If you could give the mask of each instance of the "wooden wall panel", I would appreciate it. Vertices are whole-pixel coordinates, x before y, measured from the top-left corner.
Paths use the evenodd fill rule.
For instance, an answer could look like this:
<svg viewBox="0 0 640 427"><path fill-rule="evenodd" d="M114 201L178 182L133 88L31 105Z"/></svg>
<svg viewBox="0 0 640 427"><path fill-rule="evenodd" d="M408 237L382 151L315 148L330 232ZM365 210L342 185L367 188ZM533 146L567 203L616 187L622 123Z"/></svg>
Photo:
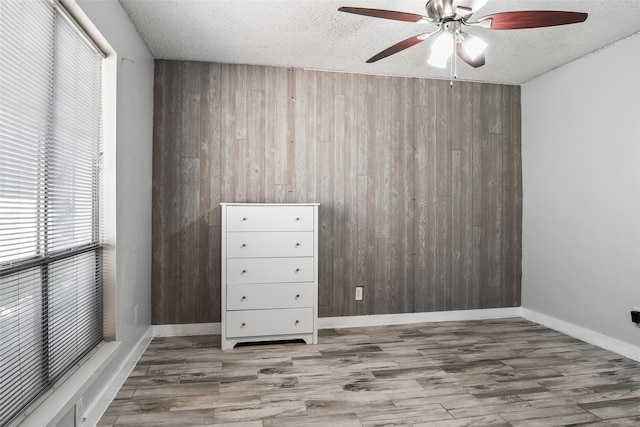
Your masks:
<svg viewBox="0 0 640 427"><path fill-rule="evenodd" d="M153 208L153 324L212 322L220 321L220 202L320 202L319 313L321 317L506 307L520 305L521 227L522 205L520 143L520 87L420 79L332 73L270 67L157 60L155 84ZM364 301L354 301L355 286L364 286Z"/></svg>

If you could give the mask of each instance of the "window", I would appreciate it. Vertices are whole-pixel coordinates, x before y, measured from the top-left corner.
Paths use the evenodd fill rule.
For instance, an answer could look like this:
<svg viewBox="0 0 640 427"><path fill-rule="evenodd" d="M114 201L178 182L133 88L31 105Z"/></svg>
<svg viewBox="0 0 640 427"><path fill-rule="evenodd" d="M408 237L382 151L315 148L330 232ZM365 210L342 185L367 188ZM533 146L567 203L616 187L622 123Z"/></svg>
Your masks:
<svg viewBox="0 0 640 427"><path fill-rule="evenodd" d="M102 299L100 193L100 166L102 98L102 56L54 0L1 0L0 5L0 426L8 423L36 398L44 393L102 340Z"/></svg>

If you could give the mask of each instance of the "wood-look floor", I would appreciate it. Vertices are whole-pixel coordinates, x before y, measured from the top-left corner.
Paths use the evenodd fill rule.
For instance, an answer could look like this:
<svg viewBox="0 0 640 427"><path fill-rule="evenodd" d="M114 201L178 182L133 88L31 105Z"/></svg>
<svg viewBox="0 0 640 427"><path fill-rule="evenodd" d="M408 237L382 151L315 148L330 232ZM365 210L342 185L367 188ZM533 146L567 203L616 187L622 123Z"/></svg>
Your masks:
<svg viewBox="0 0 640 427"><path fill-rule="evenodd" d="M151 344L100 421L99 426L185 426L206 425L247 427L290 426L553 426L557 425L640 426L640 363L580 341L522 319L504 319L484 321L437 323L321 330L318 345L284 344L244 347L221 352L219 336L156 338Z"/></svg>

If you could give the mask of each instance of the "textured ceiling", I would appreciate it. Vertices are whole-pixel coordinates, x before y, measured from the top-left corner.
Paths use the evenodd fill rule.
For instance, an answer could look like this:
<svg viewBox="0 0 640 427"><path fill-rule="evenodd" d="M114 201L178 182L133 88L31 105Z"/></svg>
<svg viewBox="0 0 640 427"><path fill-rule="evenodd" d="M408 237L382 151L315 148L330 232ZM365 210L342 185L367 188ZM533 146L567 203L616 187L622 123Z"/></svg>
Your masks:
<svg viewBox="0 0 640 427"><path fill-rule="evenodd" d="M131 18L155 58L243 64L254 64L369 74L448 79L451 71L434 68L426 64L431 41L427 41L372 64L364 63L368 58L397 42L432 29L433 24L418 24L380 19L338 12L340 6L366 7L402 11L424 15L425 1L305 0L232 0L119 0ZM524 0L518 1L490 0L487 4L472 16L474 20L490 13L518 10L562 10L586 12L590 15L584 23L546 28L498 31L467 27L468 32L480 37L488 43L485 66L475 69L458 60L458 79L509 84L521 84L533 78L640 31L640 0ZM640 52L629 52L639 56Z"/></svg>

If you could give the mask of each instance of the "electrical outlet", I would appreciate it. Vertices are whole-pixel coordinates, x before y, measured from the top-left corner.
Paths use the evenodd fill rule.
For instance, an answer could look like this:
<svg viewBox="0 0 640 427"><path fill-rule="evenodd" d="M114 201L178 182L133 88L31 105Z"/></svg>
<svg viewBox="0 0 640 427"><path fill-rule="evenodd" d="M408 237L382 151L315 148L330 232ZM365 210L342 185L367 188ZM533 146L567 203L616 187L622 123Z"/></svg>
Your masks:
<svg viewBox="0 0 640 427"><path fill-rule="evenodd" d="M82 427L84 423L83 412L84 412L83 403L83 399L81 396L76 403L75 406L75 416L74 427Z"/></svg>
<svg viewBox="0 0 640 427"><path fill-rule="evenodd" d="M359 286L357 288L356 286L355 299L357 301L361 301L363 298L363 287Z"/></svg>

